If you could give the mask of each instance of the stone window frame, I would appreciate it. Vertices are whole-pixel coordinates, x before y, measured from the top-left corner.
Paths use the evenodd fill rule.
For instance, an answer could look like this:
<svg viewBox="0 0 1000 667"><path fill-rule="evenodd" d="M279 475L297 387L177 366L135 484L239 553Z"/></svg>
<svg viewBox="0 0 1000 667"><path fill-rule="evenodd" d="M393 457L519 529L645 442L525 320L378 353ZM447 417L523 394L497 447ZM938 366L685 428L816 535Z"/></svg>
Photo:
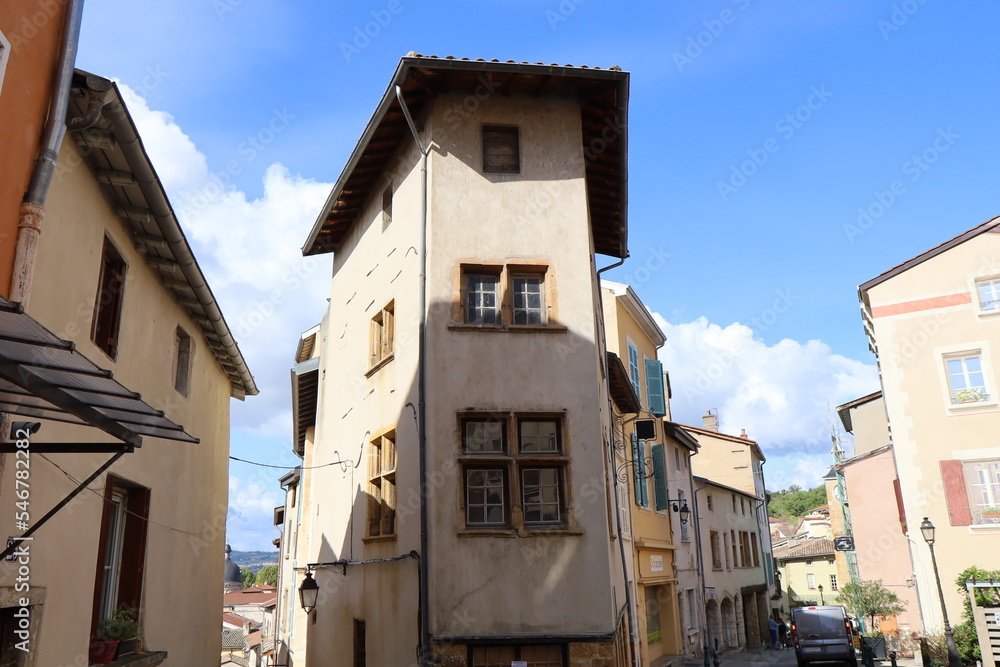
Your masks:
<svg viewBox="0 0 1000 667"><path fill-rule="evenodd" d="M452 274L451 321L448 329L481 331L564 333L568 329L560 323L559 317L557 280L554 263L548 260L517 258L502 260L463 259L455 264ZM469 322L467 317L468 289L468 277L477 275L492 275L497 277L497 321L493 323L483 323ZM513 285L514 279L526 275L536 275L542 278L542 305L543 315L541 324L514 324Z"/></svg>
<svg viewBox="0 0 1000 667"><path fill-rule="evenodd" d="M457 415L457 445L460 480L458 486L458 523L460 535L494 535L499 534L527 536L552 533L575 534L579 533L574 520L570 466L571 458L565 411L510 411L465 411ZM502 523L471 523L468 519L468 473L477 470L503 471L503 493L504 515ZM558 469L559 520L555 522L529 522L524 519L524 494L523 471L533 469ZM557 424L557 452L525 452L521 450L520 429L523 422L552 420ZM480 421L499 422L503 424L501 451L469 451L466 446L466 423Z"/></svg>

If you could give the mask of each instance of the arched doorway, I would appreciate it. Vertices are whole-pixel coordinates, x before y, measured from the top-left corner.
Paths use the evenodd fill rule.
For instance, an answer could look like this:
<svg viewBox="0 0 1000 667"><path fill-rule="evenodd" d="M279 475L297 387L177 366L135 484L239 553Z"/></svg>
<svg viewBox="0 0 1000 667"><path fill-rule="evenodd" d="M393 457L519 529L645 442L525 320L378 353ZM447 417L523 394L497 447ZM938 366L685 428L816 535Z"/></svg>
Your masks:
<svg viewBox="0 0 1000 667"><path fill-rule="evenodd" d="M726 643L723 634L723 629L719 606L716 600L708 600L706 604L706 618L710 636L707 641L711 647L715 648L715 643L717 640L719 649L724 648Z"/></svg>
<svg viewBox="0 0 1000 667"><path fill-rule="evenodd" d="M721 611L724 642L725 648L738 648L739 644L738 640L739 634L737 623L736 612L733 602L727 597L721 602Z"/></svg>

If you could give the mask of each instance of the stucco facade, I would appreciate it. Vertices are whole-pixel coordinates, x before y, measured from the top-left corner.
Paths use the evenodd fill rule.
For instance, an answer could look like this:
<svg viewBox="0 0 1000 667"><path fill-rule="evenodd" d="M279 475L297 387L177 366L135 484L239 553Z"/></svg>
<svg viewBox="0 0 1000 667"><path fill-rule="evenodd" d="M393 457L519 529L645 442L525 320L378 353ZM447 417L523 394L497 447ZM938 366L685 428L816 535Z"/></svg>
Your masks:
<svg viewBox="0 0 1000 667"><path fill-rule="evenodd" d="M108 190L99 183L94 168L70 137L62 145L57 166L60 175L49 192L44 232L40 235L28 314L62 338L75 342L77 351L114 373L115 378L201 441L196 444L147 437L141 447L123 457L40 529L31 544L31 587L42 599L33 620L37 633L33 657L37 666L84 663L106 593L101 585L112 559L138 606L146 648L169 653L168 664L209 664L218 658L221 620L222 553L228 501L229 403L234 384L203 332L203 325L180 303L146 255L140 253ZM56 453L31 456L31 505L37 518L60 500L111 456L107 453ZM102 254L110 243L125 265L119 325L112 356L92 339L95 304L101 297ZM47 443L104 443L110 436L95 429L45 420L35 440ZM129 499L120 562L104 550L112 488ZM14 467L8 464L3 479L4 514L0 517L0 533L14 536ZM179 329L188 334L184 391L177 379ZM6 591L15 585L16 569L3 568L0 584ZM144 521L131 498L145 498ZM184 577L168 576L183 562Z"/></svg>
<svg viewBox="0 0 1000 667"><path fill-rule="evenodd" d="M690 517L682 525L679 512L681 506L695 507L690 481L691 457L696 452L697 442L669 422L669 384L665 382L657 351L667 340L651 315L629 286L602 280L602 296L607 346L621 361L641 411L628 416L621 414L620 446L616 451L616 470L625 495L618 507L626 528L622 535L629 555L629 578L634 596L634 615L641 665L657 667L681 656L695 656L702 646L703 608L701 584L697 566L696 531ZM653 436L640 440L635 433L638 419L652 422Z"/></svg>
<svg viewBox="0 0 1000 667"><path fill-rule="evenodd" d="M454 90L439 91L421 104L419 136L433 147L426 159L426 191L421 178L423 161L409 133L379 172L364 203L336 243L330 305L317 339L319 380L313 436L304 439L301 481L303 510L298 539L297 567L310 565L322 593L310 617L296 610L289 665L349 665L361 650L370 664L417 665L423 620L430 639L429 651L444 665L462 665L494 655L575 665L619 664L628 643L625 619L625 581L612 521L611 420L599 290L585 176L586 165L579 103L556 95L492 95L477 101L475 113L456 114L470 98ZM484 168L484 127L517 128L517 172L498 174ZM521 276L530 276L545 307L530 321L514 321L512 292ZM426 200L426 311L420 310L421 218ZM496 303L479 299L473 320L470 276L476 277L476 298L490 288ZM426 493L420 494L421 450L424 454ZM426 568L427 598L421 600L421 568ZM437 62L419 61L435 77ZM418 378L422 362L425 382L422 397ZM424 415L424 445L417 419ZM404 59L401 72L418 61ZM528 433L548 432L543 441ZM422 508L427 522L422 540Z"/></svg>
<svg viewBox="0 0 1000 667"><path fill-rule="evenodd" d="M935 549L951 623L960 621L961 598L953 583L960 572L973 565L989 569L1000 567L1000 520L984 516L984 510L1000 503L1000 449L991 435L1000 427L997 380L997 348L1000 332L993 287L1000 272L1000 237L995 232L1000 222L995 218L863 284L859 289L865 326L878 361L897 472L910 535L909 548L915 574L924 629L937 632L944 626L928 548L917 530L923 517L929 517L937 531Z"/></svg>
<svg viewBox="0 0 1000 667"><path fill-rule="evenodd" d="M704 569L706 618L711 645L723 650L758 648L768 641L768 622L771 606L765 569L767 561L759 537L760 528L755 506L762 500L752 494L697 476L694 480L698 497L698 523L701 535L702 560Z"/></svg>

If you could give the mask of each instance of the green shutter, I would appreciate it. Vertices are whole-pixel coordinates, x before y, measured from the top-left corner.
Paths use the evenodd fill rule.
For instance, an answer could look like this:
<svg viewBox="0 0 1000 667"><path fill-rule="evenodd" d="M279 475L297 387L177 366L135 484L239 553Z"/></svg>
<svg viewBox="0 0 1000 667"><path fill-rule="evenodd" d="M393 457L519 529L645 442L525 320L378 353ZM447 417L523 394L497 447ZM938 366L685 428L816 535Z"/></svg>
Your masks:
<svg viewBox="0 0 1000 667"><path fill-rule="evenodd" d="M655 508L658 510L666 510L668 506L668 492L666 478L666 470L664 448L664 444L654 444L652 447L652 455L654 482Z"/></svg>
<svg viewBox="0 0 1000 667"><path fill-rule="evenodd" d="M649 407L650 412L657 416L664 416L666 412L662 366L661 362L655 359L645 359L645 365L647 392Z"/></svg>
<svg viewBox="0 0 1000 667"><path fill-rule="evenodd" d="M637 437L635 433L632 433L633 477L635 497L636 504L643 507L648 507L648 488L646 483L645 466L642 443Z"/></svg>

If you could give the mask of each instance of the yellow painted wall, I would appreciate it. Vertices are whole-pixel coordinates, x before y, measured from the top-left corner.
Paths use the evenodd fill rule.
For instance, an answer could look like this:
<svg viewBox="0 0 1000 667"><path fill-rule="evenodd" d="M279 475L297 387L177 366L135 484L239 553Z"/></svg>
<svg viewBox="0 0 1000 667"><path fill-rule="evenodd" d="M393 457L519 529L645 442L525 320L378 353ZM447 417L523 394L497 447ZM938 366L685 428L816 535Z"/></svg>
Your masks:
<svg viewBox="0 0 1000 667"><path fill-rule="evenodd" d="M219 656L224 534L227 509L230 381L220 368L198 328L132 246L124 228L88 166L80 164L52 186L45 231L41 234L29 313L56 334L77 343L78 350L103 367L111 369L118 380L202 441L193 445L147 438L139 450L120 459L109 472L151 489L150 522L147 539L143 611L146 647L170 652L170 665L209 664ZM48 588L38 654L39 665L74 664L88 649L104 486L104 475L40 530L32 544L32 584ZM113 361L89 340L105 232L112 239L128 265L117 360ZM51 454L51 463L38 456L31 458L32 515L38 517L76 486L55 465L81 480L101 465L110 455ZM174 335L178 324L192 336L193 348L189 395L185 397L173 388ZM48 422L35 438L45 442L110 442L112 438L95 429ZM66 140L60 154L60 162L78 163L74 141ZM0 516L0 534L13 535L13 512ZM13 466L8 465L4 479L5 498L13 487ZM13 569L0 574L2 585L12 585Z"/></svg>

